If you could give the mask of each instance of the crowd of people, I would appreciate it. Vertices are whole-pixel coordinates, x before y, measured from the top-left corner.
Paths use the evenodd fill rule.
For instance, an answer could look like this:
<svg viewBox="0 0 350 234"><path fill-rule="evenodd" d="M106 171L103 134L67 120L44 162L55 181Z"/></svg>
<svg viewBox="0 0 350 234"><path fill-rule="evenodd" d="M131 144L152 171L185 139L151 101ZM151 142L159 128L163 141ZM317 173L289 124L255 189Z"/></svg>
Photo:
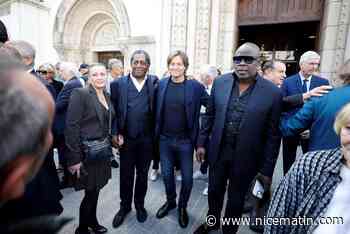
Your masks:
<svg viewBox="0 0 350 234"><path fill-rule="evenodd" d="M260 184L262 197L270 196L272 178L282 141L283 149L283 170L285 175L273 193L266 217L301 217L340 216L344 218L345 223L341 225L265 225L264 233L347 233L350 217L346 211L349 206L350 156L350 59L338 69L338 79L343 83L342 87L333 88L327 79L319 76L320 56L312 50L302 54L299 61L300 71L286 78L286 65L281 61L267 61L261 64L259 45L248 42L238 47L233 56L233 71L223 74L214 66L204 64L198 77L188 76L189 58L183 51L175 51L168 56L166 74L160 78L149 73L151 62L149 54L143 49L134 51L130 57L130 72L124 72L125 63L117 59L111 59L107 66L99 63L78 65L64 60L54 65L47 63L35 67L35 48L27 41L9 41L5 27L0 26L0 41L0 149L2 153L0 160L0 229L5 233L55 233L70 220L61 216L64 208L61 204L62 195L60 189L70 187L84 191L79 212L79 223L75 234L104 233L108 231L96 214L101 190L111 178L112 167L119 168L120 206L113 219L113 227L118 228L124 221L134 205L138 222L143 223L148 219L146 196L148 192L148 179L155 182L161 173L164 184L164 203L155 214L158 219L164 218L172 210L177 208L179 227L186 228L189 223L187 207L191 194L194 179L206 179L209 185L202 193L208 196L208 215L220 220L226 193L227 197L224 218L239 218L243 214L247 193L259 198L251 185ZM214 225L204 222L195 230L194 234L204 234L221 228L224 233L236 233L239 225L221 225L219 221ZM176 194L176 180L181 181L180 195ZM194 172L194 158L200 163L200 169ZM304 155L297 156L296 151L300 144ZM59 166L55 164L54 156L57 149ZM63 170L63 178L59 179L58 170Z"/></svg>

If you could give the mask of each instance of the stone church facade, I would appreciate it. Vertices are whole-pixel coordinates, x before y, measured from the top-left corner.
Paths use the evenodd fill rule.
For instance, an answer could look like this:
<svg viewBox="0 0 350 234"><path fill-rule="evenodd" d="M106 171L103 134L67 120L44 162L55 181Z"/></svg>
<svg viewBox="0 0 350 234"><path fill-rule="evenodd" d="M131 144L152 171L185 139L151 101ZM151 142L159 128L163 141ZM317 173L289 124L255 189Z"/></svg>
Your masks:
<svg viewBox="0 0 350 234"><path fill-rule="evenodd" d="M259 24L266 24L291 23L299 21L319 21L316 43L316 49L320 52L322 60L320 70L321 74L330 79L334 79L336 67L350 57L350 0L195 0L146 0L149 6L136 14L131 13L140 6L133 0L4 0L0 0L0 19L9 25L11 38L31 41L38 49L38 62L50 61L67 60L78 63L103 61L112 56L118 56L128 66L131 52L142 47L150 53L152 61L151 72L161 75L166 71L166 58L171 51L179 49L185 51L190 59L189 74L197 74L202 64L209 63L217 66L223 71L229 71L232 67L232 57L234 49L241 43L240 30L243 26ZM143 33L133 34L135 25L143 29ZM160 15L151 21L147 21L150 14ZM276 17L270 18L275 11ZM276 5L276 11L270 7Z"/></svg>

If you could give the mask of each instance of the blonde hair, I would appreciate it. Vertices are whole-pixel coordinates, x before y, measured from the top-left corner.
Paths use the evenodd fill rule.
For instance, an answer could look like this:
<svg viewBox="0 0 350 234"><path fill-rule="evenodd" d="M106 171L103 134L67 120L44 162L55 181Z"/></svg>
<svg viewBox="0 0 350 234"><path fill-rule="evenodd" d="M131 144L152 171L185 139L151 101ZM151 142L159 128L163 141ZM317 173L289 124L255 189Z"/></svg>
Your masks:
<svg viewBox="0 0 350 234"><path fill-rule="evenodd" d="M336 117L334 124L334 130L339 137L341 129L346 126L348 122L350 119L350 103L348 104L346 104L339 112Z"/></svg>

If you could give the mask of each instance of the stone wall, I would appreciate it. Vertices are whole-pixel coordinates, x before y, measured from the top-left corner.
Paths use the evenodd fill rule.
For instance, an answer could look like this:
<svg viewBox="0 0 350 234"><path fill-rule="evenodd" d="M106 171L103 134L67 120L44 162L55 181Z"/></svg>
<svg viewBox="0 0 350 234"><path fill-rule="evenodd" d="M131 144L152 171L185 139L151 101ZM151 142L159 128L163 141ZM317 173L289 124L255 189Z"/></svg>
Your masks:
<svg viewBox="0 0 350 234"><path fill-rule="evenodd" d="M336 70L346 59L350 58L350 0L325 0L324 13L323 19L321 25L320 33L321 39L320 47L321 61L321 65L320 70L322 75L330 80L333 84L338 85L338 82L336 78Z"/></svg>

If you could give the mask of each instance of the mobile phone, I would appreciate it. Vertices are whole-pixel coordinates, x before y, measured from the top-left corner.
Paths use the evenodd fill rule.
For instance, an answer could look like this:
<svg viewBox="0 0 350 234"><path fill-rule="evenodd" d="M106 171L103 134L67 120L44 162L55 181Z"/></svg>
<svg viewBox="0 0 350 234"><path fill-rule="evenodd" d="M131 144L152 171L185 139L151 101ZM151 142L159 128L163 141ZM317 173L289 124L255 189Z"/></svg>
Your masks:
<svg viewBox="0 0 350 234"><path fill-rule="evenodd" d="M256 197L260 199L264 198L263 197L264 191L264 189L262 185L257 179L253 188L252 194Z"/></svg>

